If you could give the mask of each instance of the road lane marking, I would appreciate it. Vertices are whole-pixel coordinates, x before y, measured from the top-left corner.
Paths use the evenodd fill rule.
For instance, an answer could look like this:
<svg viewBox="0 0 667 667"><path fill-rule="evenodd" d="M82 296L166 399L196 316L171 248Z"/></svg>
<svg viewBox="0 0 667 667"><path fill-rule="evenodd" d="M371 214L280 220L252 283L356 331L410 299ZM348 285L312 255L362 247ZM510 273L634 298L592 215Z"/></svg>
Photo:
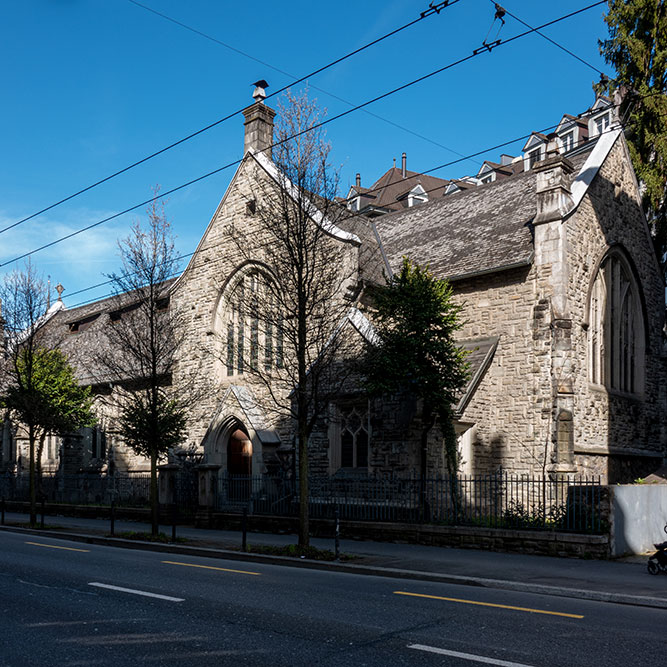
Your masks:
<svg viewBox="0 0 667 667"><path fill-rule="evenodd" d="M495 665L499 667L533 667L523 663L518 663L495 659L477 655L442 649L425 645L417 644L407 645L407 648L414 649L459 658L465 660L473 661L488 664Z"/></svg>
<svg viewBox="0 0 667 667"><path fill-rule="evenodd" d="M158 594L140 590L127 588L95 582L88 582L90 586L107 589L143 596L176 602L181 602L185 599Z"/></svg>
<svg viewBox="0 0 667 667"><path fill-rule="evenodd" d="M530 608L499 604L470 600L453 598L431 595L414 593L403 591L394 591L394 594L415 597L439 600L453 602L512 610L534 613L558 616L577 619L583 619L584 615L573 614Z"/></svg>
<svg viewBox="0 0 667 667"><path fill-rule="evenodd" d="M89 553L91 551L87 549L82 549L66 547L34 542L26 541L25 544L55 549L66 550L72 551Z"/></svg>
<svg viewBox="0 0 667 667"><path fill-rule="evenodd" d="M248 574L248 575L261 576L261 573L257 572L247 571L232 569L194 564L180 562L168 561L162 561L162 563L175 565L205 569L215 570L233 573Z"/></svg>

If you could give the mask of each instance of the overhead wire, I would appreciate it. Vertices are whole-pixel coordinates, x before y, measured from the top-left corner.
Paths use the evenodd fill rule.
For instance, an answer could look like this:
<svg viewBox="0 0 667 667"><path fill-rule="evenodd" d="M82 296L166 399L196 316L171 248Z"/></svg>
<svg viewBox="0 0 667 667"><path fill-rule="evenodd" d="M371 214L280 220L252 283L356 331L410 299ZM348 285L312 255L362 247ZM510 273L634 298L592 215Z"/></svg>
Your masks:
<svg viewBox="0 0 667 667"><path fill-rule="evenodd" d="M478 49L471 54L461 58L435 70L394 88L389 91L376 96L365 102L329 118L325 119L314 125L280 141L273 143L270 148L274 148L284 143L342 118L369 105L409 88L447 70L471 60L485 52ZM149 204L154 198L150 198L109 216L32 250L24 253L0 264L1 268L74 237L89 230ZM509 44L538 30L570 18L606 2L606 0L599 0L594 3L569 13L558 18L502 41L495 45L494 49ZM208 178L241 163L245 157L244 156L168 190L161 194L167 196ZM454 164L466 158L453 161ZM489 53L493 50L488 48Z"/></svg>
<svg viewBox="0 0 667 667"><path fill-rule="evenodd" d="M196 137L241 113L244 109L238 109L162 148L63 198L1 229L0 234L18 226L117 177L146 162ZM433 15L433 13L422 12L419 18L415 19L320 67L266 96L267 99L286 91L290 86L300 83L332 67L393 36ZM456 3L461 0L448 0L437 4L444 9Z"/></svg>
<svg viewBox="0 0 667 667"><path fill-rule="evenodd" d="M534 134L544 134L557 128L561 121L552 125L514 138L469 154L475 157L512 144L528 138ZM413 174L412 178L429 174L440 169L453 165L469 156L466 156L460 160L438 165L427 170ZM114 279L72 292L66 298L106 285L115 283ZM103 296L80 302L69 307L75 308L113 296L114 292ZM365 217L365 213L361 211L348 211L345 219L348 220L359 217ZM591 142L593 139L577 140L571 150L575 150ZM598 139L602 135L618 130L618 125L602 131L594 139ZM424 190L425 195L441 189L444 185L438 185ZM193 256L195 252L191 252L176 257L177 261ZM590 114L589 109L573 117L573 119L581 118ZM364 194L369 194L380 190L385 186L367 189ZM174 274L170 277L180 276L180 272ZM620 105L611 105L607 108L617 107ZM451 179L450 182L456 182L457 179ZM625 127L622 122L619 127Z"/></svg>
<svg viewBox="0 0 667 667"><path fill-rule="evenodd" d="M561 44L542 32L540 28L534 30L534 32L555 46L602 76L606 77L607 75L602 71ZM505 5L501 6L494 0L489 0L489 2L495 6L498 11L498 8L502 9L504 13L512 18L519 23L528 28L532 28L532 26L507 9ZM135 0L129 0L132 2Z"/></svg>
<svg viewBox="0 0 667 667"><path fill-rule="evenodd" d="M194 33L264 66L278 73L293 79L299 79L295 75L260 59L246 52L186 24L170 16L141 3L136 0L127 0L128 2L176 25ZM364 108L363 112L370 116L456 155L463 155L451 148L431 138ZM346 99L309 82L309 87L349 106L353 106L355 104ZM456 0L447 4L450 6L461 0Z"/></svg>

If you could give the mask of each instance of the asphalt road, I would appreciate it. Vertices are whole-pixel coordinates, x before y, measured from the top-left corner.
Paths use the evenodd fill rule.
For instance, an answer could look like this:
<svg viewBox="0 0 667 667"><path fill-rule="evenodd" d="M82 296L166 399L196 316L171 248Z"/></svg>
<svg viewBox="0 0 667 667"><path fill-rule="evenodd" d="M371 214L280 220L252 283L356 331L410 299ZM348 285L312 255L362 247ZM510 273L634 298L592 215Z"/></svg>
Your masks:
<svg viewBox="0 0 667 667"><path fill-rule="evenodd" d="M662 664L667 653L666 633L667 611L505 591L288 568L211 559L185 558L152 552L124 550L12 533L0 533L0 666L166 665L308 665L339 666L438 665L467 666L484 664L524 667Z"/></svg>

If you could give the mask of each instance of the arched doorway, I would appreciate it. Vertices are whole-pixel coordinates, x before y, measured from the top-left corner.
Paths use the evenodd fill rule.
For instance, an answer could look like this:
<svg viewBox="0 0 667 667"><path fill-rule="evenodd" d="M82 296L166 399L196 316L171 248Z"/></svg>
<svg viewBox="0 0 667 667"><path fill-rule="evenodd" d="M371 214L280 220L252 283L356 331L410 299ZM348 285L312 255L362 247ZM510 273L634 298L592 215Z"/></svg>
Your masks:
<svg viewBox="0 0 667 667"><path fill-rule="evenodd" d="M250 497L252 485L251 473L252 469L252 443L246 429L240 424L236 424L231 430L227 447L227 471L229 483L229 498L235 500L246 500Z"/></svg>
<svg viewBox="0 0 667 667"><path fill-rule="evenodd" d="M244 428L239 426L230 433L227 449L227 469L230 475L241 476L247 476L251 475L252 465L252 443L247 433Z"/></svg>

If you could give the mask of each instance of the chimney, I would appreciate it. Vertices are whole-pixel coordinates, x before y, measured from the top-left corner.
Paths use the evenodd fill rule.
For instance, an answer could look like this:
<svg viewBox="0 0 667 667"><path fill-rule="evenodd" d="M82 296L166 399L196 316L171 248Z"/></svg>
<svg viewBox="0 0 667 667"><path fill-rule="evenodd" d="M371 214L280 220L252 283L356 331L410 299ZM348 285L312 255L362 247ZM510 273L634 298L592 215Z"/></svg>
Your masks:
<svg viewBox="0 0 667 667"><path fill-rule="evenodd" d="M357 173L356 176L355 185L358 187L362 186L361 185L361 178L360 173Z"/></svg>
<svg viewBox="0 0 667 667"><path fill-rule="evenodd" d="M406 154L404 151L402 154L402 177L405 178L407 174L407 159Z"/></svg>
<svg viewBox="0 0 667 667"><path fill-rule="evenodd" d="M273 120L276 112L263 103L266 96L265 88L269 86L266 81L261 80L254 83L255 89L253 93L255 103L243 110L245 119L244 148L244 155L249 151L263 151L270 160L272 155L271 147L273 142Z"/></svg>
<svg viewBox="0 0 667 667"><path fill-rule="evenodd" d="M545 159L535 164L533 170L536 175L536 185L537 215L534 221L534 225L560 220L572 210L573 204L570 187L570 176L574 170L572 163L560 155L556 140L557 136L553 133L547 136L548 142Z"/></svg>

